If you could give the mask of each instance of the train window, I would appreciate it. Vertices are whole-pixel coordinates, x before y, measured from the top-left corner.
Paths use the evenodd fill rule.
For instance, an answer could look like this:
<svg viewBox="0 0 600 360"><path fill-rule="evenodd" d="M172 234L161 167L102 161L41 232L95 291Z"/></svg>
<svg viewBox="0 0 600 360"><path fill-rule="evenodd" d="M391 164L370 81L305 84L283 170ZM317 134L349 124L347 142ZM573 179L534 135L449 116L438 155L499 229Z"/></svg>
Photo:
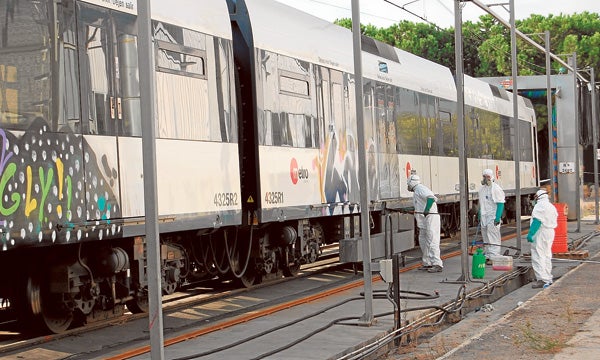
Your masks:
<svg viewBox="0 0 600 360"><path fill-rule="evenodd" d="M484 134L483 130L486 126L480 126L481 123L488 124L485 117L485 111L474 107L469 107L465 112L465 119L467 134L467 145L466 152L468 157L473 158L483 158L483 142L482 138Z"/></svg>
<svg viewBox="0 0 600 360"><path fill-rule="evenodd" d="M440 123L443 152L443 156L457 156L457 148L456 129L456 125L452 115L450 112L440 111L439 113L440 119Z"/></svg>
<svg viewBox="0 0 600 360"><path fill-rule="evenodd" d="M525 121L519 120L520 128L520 161L532 162L533 160L532 132L531 123Z"/></svg>
<svg viewBox="0 0 600 360"><path fill-rule="evenodd" d="M307 62L282 55L261 51L261 81L257 86L262 89L264 96L264 121L259 120L260 133L264 135L264 141L265 145L286 146L305 148L315 148L319 146L320 131L319 124L317 120L315 104L311 101L313 88L322 93L328 92L327 83L323 82L322 86L317 86L312 65Z"/></svg>
<svg viewBox="0 0 600 360"><path fill-rule="evenodd" d="M419 112L419 105L418 94L414 91L403 89L398 89L399 98L398 102L402 104L401 111L398 115L397 123L397 142L401 145L397 148L402 154L420 155L421 153L420 141L421 123Z"/></svg>
<svg viewBox="0 0 600 360"><path fill-rule="evenodd" d="M235 83L234 74L232 41L215 37L215 60L217 95L216 97L219 108L220 138L219 140L223 142L237 142L238 138L237 123L237 110L235 104Z"/></svg>
<svg viewBox="0 0 600 360"><path fill-rule="evenodd" d="M281 92L286 94L304 97L309 97L310 93L310 88L308 78L308 76L305 76L291 73L286 71L280 70L279 82L280 90Z"/></svg>
<svg viewBox="0 0 600 360"><path fill-rule="evenodd" d="M206 56L205 52L200 50L185 48L183 46L162 41L156 41L158 48L158 53L156 57L156 65L159 71L193 77L205 78L206 74L205 63L204 59Z"/></svg>
<svg viewBox="0 0 600 360"><path fill-rule="evenodd" d="M422 150L422 154L433 155L439 155L435 150L433 142L435 138L436 132L435 101L432 96L424 94L419 94L420 111L421 119L421 129L420 133Z"/></svg>
<svg viewBox="0 0 600 360"><path fill-rule="evenodd" d="M49 122L51 114L51 104L52 84L53 78L51 74L53 49L48 40L52 38L50 31L52 27L42 25L54 23L49 17L52 12L47 6L47 1L29 2L4 1L2 7L5 14L2 26L2 51L0 55L0 123L3 128L25 130L37 118L41 118Z"/></svg>
<svg viewBox="0 0 600 360"><path fill-rule="evenodd" d="M513 160L513 141L514 135L512 123L512 117L501 116L500 122L501 122L503 148L502 149L502 155L497 158L504 160Z"/></svg>
<svg viewBox="0 0 600 360"><path fill-rule="evenodd" d="M475 156L488 159L500 159L502 144L501 138L497 135L500 133L500 125L499 116L496 114L488 111L478 110L479 114L479 126L477 129L478 138L477 139L477 146Z"/></svg>
<svg viewBox="0 0 600 360"><path fill-rule="evenodd" d="M335 130L341 135L345 130L346 125L344 119L344 105L343 88L341 84L333 82L331 86L332 115L335 126Z"/></svg>
<svg viewBox="0 0 600 360"><path fill-rule="evenodd" d="M107 29L89 24L83 29L82 34L86 45L85 50L87 65L90 71L87 80L89 86L89 90L85 97L88 104L88 132L92 134L103 134L108 135L112 134L111 129L107 126L114 115L114 109L114 97L111 96L111 88L112 83L108 71L111 67L107 64L111 56L107 53L109 52Z"/></svg>
<svg viewBox="0 0 600 360"><path fill-rule="evenodd" d="M451 113L443 111L440 111L439 113L440 121L441 123L446 124L451 124L452 120Z"/></svg>
<svg viewBox="0 0 600 360"><path fill-rule="evenodd" d="M82 112L84 116L81 125L83 133L105 135L126 135L141 136L141 123L139 81L137 57L137 29L135 16L91 5L80 3L79 7L78 38L79 36Z"/></svg>
<svg viewBox="0 0 600 360"><path fill-rule="evenodd" d="M214 141L227 141L234 139L230 106L231 86L229 74L231 52L230 44L221 43L216 39L201 33L160 22L153 22L156 47L156 75L157 91L158 137L163 138ZM225 73L217 75L216 67ZM206 47L209 43L214 45L210 48ZM208 62L209 57L215 61ZM224 75L226 79L219 77Z"/></svg>
<svg viewBox="0 0 600 360"><path fill-rule="evenodd" d="M272 113L272 123L273 145L278 146L294 146L292 139L293 139L291 130L290 126L290 122L288 118L288 113L282 112L284 113Z"/></svg>
<svg viewBox="0 0 600 360"><path fill-rule="evenodd" d="M59 68L61 85L63 92L58 94L60 98L59 102L63 103L62 111L59 110L58 115L57 124L53 124L52 128L62 129L64 125L68 125L72 131L79 132L81 114L80 110L79 75L75 21L72 20L73 12L69 12L65 11L63 14L64 18L59 22L64 25L62 40L62 56L63 60L57 62L65 64Z"/></svg>

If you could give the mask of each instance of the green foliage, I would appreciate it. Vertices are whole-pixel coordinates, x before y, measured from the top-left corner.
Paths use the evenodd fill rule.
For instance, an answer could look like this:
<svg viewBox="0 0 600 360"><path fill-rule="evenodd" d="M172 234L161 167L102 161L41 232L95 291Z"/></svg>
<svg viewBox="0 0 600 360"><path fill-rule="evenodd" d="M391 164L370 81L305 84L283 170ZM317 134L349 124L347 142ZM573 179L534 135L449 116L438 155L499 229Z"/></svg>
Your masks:
<svg viewBox="0 0 600 360"><path fill-rule="evenodd" d="M570 54L577 52L579 68L590 66L597 69L596 74L600 73L600 14L584 12L579 14L569 15L551 15L545 16L533 14L527 19L516 22L517 29L544 47L543 31L549 30L551 37L551 51L555 54ZM474 77L495 76L511 76L510 31L490 15L482 15L477 22L464 22L463 27L463 46L465 73ZM442 29L430 24L403 21L386 28L379 28L372 25L360 25L363 34L448 67L455 68L454 42L454 28ZM519 39L517 43L519 75L541 75L546 73L545 54L532 46ZM351 29L352 19L338 19L335 23ZM558 69L562 66L559 62L552 61L552 73L558 73Z"/></svg>

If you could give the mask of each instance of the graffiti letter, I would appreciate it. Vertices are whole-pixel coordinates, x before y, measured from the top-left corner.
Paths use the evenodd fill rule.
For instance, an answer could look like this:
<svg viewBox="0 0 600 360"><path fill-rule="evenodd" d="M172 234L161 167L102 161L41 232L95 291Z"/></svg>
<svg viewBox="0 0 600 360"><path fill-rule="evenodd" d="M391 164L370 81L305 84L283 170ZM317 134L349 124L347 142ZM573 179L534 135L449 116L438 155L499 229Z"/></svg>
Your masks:
<svg viewBox="0 0 600 360"><path fill-rule="evenodd" d="M42 187L42 198L40 202L39 215L39 220L41 224L44 218L43 216L44 210L44 203L46 199L50 189L53 177L53 169L51 168L48 169L48 174L47 179L44 174L44 170L41 166L39 169L39 176Z"/></svg>
<svg viewBox="0 0 600 360"><path fill-rule="evenodd" d="M71 177L69 174L67 177L67 200L68 198L67 205L67 209L69 212L71 208L72 196L72 182Z"/></svg>
<svg viewBox="0 0 600 360"><path fill-rule="evenodd" d="M63 173L64 165L61 159L57 157L56 162L57 173L58 183L58 199L62 201L63 195Z"/></svg>
<svg viewBox="0 0 600 360"><path fill-rule="evenodd" d="M37 205L37 201L36 199L32 199L31 195L32 183L33 182L32 177L32 173L31 166L27 166L27 187L25 205L25 216L28 217L34 209L36 209Z"/></svg>
<svg viewBox="0 0 600 360"><path fill-rule="evenodd" d="M6 153L7 142L6 135L4 131L5 130L0 129L0 136L2 139L1 143L2 149L2 151L0 159L0 170L3 170L8 161L12 156L13 152Z"/></svg>
<svg viewBox="0 0 600 360"><path fill-rule="evenodd" d="M6 169L2 175L0 182L0 194L3 194L6 187L7 182L13 177L16 171L16 164L10 163L6 168ZM12 193L11 198L13 205L8 209L4 207L3 201L0 201L0 214L6 216L10 215L14 213L18 207L20 203L20 196L16 193Z"/></svg>

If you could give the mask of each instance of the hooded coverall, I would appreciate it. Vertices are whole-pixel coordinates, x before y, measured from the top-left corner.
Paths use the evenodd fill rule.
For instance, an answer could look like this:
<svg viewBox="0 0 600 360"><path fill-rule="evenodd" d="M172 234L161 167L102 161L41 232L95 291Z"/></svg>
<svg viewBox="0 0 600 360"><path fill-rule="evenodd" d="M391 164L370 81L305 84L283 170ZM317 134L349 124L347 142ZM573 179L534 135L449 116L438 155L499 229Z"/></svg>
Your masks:
<svg viewBox="0 0 600 360"><path fill-rule="evenodd" d="M422 262L424 266L438 266L443 267L443 263L440 256L440 217L438 214L437 204L435 202L437 199L429 188L422 184L418 183L413 189L414 193L413 197L413 201L415 212L415 217L419 231L419 245L422 251ZM429 210L429 215L425 216L423 213L426 207L428 198L433 198L434 201Z"/></svg>
<svg viewBox="0 0 600 360"><path fill-rule="evenodd" d="M486 170L483 175L488 175L491 179L491 185L483 185L479 191L479 200L480 222L482 236L485 243L500 245L501 241L500 226L499 221L505 201L505 194L501 187L494 181L494 177L491 170ZM485 246L486 259L490 259L494 256L500 255L500 246ZM500 211L498 206L501 206ZM495 222L499 223L496 226Z"/></svg>
<svg viewBox="0 0 600 360"><path fill-rule="evenodd" d="M551 258L552 260L552 245L555 233L554 229L557 227L557 221L558 213L555 207L549 200L547 195L542 195L537 199L537 203L533 208L528 239L532 238L533 242L531 249L531 257L533 269L537 280L542 281L547 284L551 284L553 278L551 273L552 267ZM542 224L534 224L537 221Z"/></svg>

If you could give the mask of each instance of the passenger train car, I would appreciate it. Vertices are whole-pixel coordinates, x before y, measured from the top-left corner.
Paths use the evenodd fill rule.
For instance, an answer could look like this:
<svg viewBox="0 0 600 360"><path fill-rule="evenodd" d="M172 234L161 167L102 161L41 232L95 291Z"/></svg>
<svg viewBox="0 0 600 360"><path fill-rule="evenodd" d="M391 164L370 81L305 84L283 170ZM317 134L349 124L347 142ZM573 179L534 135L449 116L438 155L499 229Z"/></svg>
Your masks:
<svg viewBox="0 0 600 360"><path fill-rule="evenodd" d="M282 276L294 276L302 264L317 261L324 244L339 243L342 261L359 261L360 191L366 189L370 195L371 233L375 257L387 256L389 240L395 252L414 248L413 218L398 211L410 206L411 198L405 187L407 177L416 171L440 198L441 210L457 215L442 218L446 233L458 229L458 172L455 82L449 69L368 38L363 38L364 102L356 105L351 32L281 4L268 0L153 1L151 6L155 58L157 183L163 293L168 294L185 285L205 279L235 280L246 286ZM147 310L146 249L141 134L140 100L137 46L137 1L73 0L0 0L3 15L0 61L0 180L1 279L0 296L27 326L60 332L79 324L121 315L126 307L135 313ZM515 141L521 144L521 187L524 197L537 187L535 119L530 101L519 99L521 137L515 140L511 100L505 91L468 77L465 85L469 174L478 180L483 169L492 167L509 196L508 212L514 211L514 164L512 150ZM358 146L367 150L368 184L358 182ZM356 106L365 112L366 144L357 143ZM478 181L471 181L470 203L476 208Z"/></svg>

